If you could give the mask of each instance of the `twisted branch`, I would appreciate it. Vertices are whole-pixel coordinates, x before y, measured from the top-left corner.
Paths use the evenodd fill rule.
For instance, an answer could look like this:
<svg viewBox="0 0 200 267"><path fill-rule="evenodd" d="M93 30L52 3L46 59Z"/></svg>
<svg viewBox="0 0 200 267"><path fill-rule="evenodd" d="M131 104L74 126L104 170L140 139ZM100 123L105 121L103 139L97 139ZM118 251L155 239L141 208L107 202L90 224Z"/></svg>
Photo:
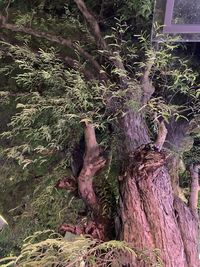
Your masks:
<svg viewBox="0 0 200 267"><path fill-rule="evenodd" d="M85 136L86 151L84 160L83 167L78 178L78 184L79 192L81 196L85 202L96 214L97 215L99 215L100 208L98 200L93 187L93 178L95 174L105 166L106 162L106 161L100 154L100 149L96 139L95 130L92 124L88 123L86 123L84 132Z"/></svg>

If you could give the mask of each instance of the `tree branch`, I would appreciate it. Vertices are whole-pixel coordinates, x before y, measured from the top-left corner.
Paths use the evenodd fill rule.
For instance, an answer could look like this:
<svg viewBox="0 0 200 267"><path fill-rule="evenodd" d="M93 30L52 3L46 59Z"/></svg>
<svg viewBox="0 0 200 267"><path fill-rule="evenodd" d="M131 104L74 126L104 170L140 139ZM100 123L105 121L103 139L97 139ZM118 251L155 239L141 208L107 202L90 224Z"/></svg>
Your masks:
<svg viewBox="0 0 200 267"><path fill-rule="evenodd" d="M85 159L86 158L93 155L94 156L98 156L99 152L99 147L96 139L95 130L92 124L88 123L86 123L85 130L85 135L86 151L86 155ZM95 153L95 155L92 154Z"/></svg>
<svg viewBox="0 0 200 267"><path fill-rule="evenodd" d="M151 69L152 69L154 62L154 60L150 60L147 64L142 77L141 79L142 95L141 101L142 105L145 105L150 99L155 90L155 87L154 87L150 78Z"/></svg>
<svg viewBox="0 0 200 267"><path fill-rule="evenodd" d="M102 37L98 22L97 21L95 17L89 12L83 0L74 0L77 6L81 12L88 23L90 28L93 31L91 32L95 39L98 47L101 47L99 48L103 49L107 50L107 45L103 37Z"/></svg>
<svg viewBox="0 0 200 267"><path fill-rule="evenodd" d="M92 72L88 70L76 60L68 56L66 56L65 55L64 60L67 64L68 65L74 69L80 71L82 74L83 72L83 74L87 80L95 80L95 77Z"/></svg>
<svg viewBox="0 0 200 267"><path fill-rule="evenodd" d="M87 60L90 62L101 75L102 79L106 80L107 78L104 71L96 60L78 44L73 42L71 39L63 38L63 37L36 30L28 27L20 26L14 25L16 24L7 23L6 18L6 17L1 14L0 15L0 28L2 28L13 31L14 32L18 32L31 35L39 38L43 38L47 40L69 48L74 50L75 49Z"/></svg>
<svg viewBox="0 0 200 267"><path fill-rule="evenodd" d="M6 17L0 14L1 28L7 29L12 31L15 32L19 32L35 36L36 37L43 38L49 41L53 42L66 46L70 48L73 48L73 44L71 39L67 39L60 36L53 35L45 32L40 31L30 28L22 26L18 26L14 24L7 23L6 21Z"/></svg>
<svg viewBox="0 0 200 267"><path fill-rule="evenodd" d="M200 165L194 165L193 163L190 167L191 181L191 191L189 199L189 206L194 213L195 214L197 215L198 196L199 188L199 175Z"/></svg>
<svg viewBox="0 0 200 267"><path fill-rule="evenodd" d="M105 41L101 33L100 28L96 19L91 13L86 6L84 0L74 0L77 5L77 6L86 20L88 24L92 34L96 41L96 45L100 48L105 50L105 55L108 57L109 61L113 63L115 67L119 70L119 77L121 85L122 88L127 89L129 85L129 78L125 67L122 59L120 55L120 51L112 51ZM155 89L151 81L149 75L150 77L151 70L154 63L155 58L151 58L148 62L144 71L141 81L141 85L143 93L143 94L140 101L142 105L146 104L151 97L155 90Z"/></svg>
<svg viewBox="0 0 200 267"><path fill-rule="evenodd" d="M162 148L166 139L167 133L168 132L163 119L162 120L160 123L157 119L158 125L158 132L156 140L154 144L154 146L159 150L157 151L161 151Z"/></svg>
<svg viewBox="0 0 200 267"><path fill-rule="evenodd" d="M74 0L77 5L77 6L81 12L88 23L89 26L91 30L91 33L94 37L95 38L97 47L104 50L105 52L105 54L108 58L115 66L115 67L121 71L121 76L119 75L120 80L123 88L127 88L128 86L128 81L127 72L124 66L123 61L120 55L119 51L114 51L114 52L109 48L104 39L102 36L99 26L99 25L96 19L89 11L84 2L84 0Z"/></svg>
<svg viewBox="0 0 200 267"><path fill-rule="evenodd" d="M98 200L93 187L93 178L95 174L105 166L106 162L106 161L100 154L100 149L98 144L96 140L95 130L92 124L88 123L86 123L84 132L85 136L86 151L84 160L83 167L78 178L78 185L80 194L83 199L88 206L93 210L95 214L99 216L100 208Z"/></svg>
<svg viewBox="0 0 200 267"><path fill-rule="evenodd" d="M72 68L79 71L81 73L82 73L87 80L94 80L99 78L95 76L91 71L87 70L84 66L75 59L68 56L58 55L58 58L64 62L66 62L67 65ZM9 44L11 44L20 48L22 47L23 49L23 45L21 43L9 38L8 37L1 34L0 35L0 39ZM0 46L0 49L6 56L9 51L8 52L8 48L3 47L5 46ZM37 51L32 48L30 49L38 58L40 55Z"/></svg>
<svg viewBox="0 0 200 267"><path fill-rule="evenodd" d="M11 0L8 0L7 7L6 5L5 11L6 15L6 19L8 19L9 14L8 10L10 6L11 2Z"/></svg>

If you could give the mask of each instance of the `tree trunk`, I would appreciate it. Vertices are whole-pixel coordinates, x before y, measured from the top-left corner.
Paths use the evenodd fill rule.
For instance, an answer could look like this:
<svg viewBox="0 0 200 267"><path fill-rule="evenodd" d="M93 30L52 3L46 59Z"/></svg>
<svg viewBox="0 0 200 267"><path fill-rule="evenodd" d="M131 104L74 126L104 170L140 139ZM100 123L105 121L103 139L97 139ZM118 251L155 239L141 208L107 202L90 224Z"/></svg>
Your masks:
<svg viewBox="0 0 200 267"><path fill-rule="evenodd" d="M122 225L121 230L120 239L129 242L136 250L148 252L148 260L145 261L142 256L140 258L128 260L129 266L138 267L144 267L153 266L152 263L161 260L165 267L199 267L197 247L198 232L197 221L190 209L180 199L174 198L170 176L165 165L165 155L145 145L133 150L133 142L137 146L141 140L148 140L144 129L140 132L134 132L137 128L132 126L133 131L124 129L125 135L128 131L128 136L129 144L132 137L132 152L129 156L123 178L120 177L120 214ZM154 253L156 248L159 254ZM126 125L128 128L128 122L126 119ZM131 119L129 122L134 123Z"/></svg>
<svg viewBox="0 0 200 267"><path fill-rule="evenodd" d="M193 267L199 266L198 253L198 220L191 210L187 207L185 203L178 198L176 196L174 203L177 221L180 229L184 246L185 253L186 255L186 262L187 262L186 266L191 267L195 266Z"/></svg>

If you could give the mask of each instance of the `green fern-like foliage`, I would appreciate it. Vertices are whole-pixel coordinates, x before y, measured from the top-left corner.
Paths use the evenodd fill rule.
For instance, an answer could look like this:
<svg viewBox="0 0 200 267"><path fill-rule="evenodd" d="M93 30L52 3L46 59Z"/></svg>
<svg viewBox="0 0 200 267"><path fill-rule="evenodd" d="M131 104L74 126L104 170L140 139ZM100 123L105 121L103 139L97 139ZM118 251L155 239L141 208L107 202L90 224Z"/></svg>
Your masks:
<svg viewBox="0 0 200 267"><path fill-rule="evenodd" d="M8 139L15 139L15 145L5 150L7 157L17 160L24 168L31 164L38 163L43 164L51 155L55 155L56 151L67 151L65 157L67 162L70 158L70 154L75 143L79 141L82 134L82 121L92 121L98 127L104 128L107 121L105 118L105 110L104 99L107 94L107 87L100 85L95 81L91 82L86 82L78 71L70 70L66 69L62 62L57 59L57 55L53 49L46 52L41 49L38 56L29 51L26 47L22 48L10 46L10 50L20 71L15 77L16 84L22 88L26 93L18 97L17 104L17 113L13 116L9 125L11 130L3 133L2 137Z"/></svg>
<svg viewBox="0 0 200 267"><path fill-rule="evenodd" d="M0 260L1 267L11 266L30 267L34 267L38 266L43 267L51 267L55 266L66 267L86 266L90 267L95 266L100 266L104 267L108 266L115 267L120 267L125 262L127 258L138 259L143 262L148 266L160 267L163 266L159 258L159 251L137 251L125 242L113 240L103 243L89 238L73 236L72 240L69 241L55 233L50 231L41 231L35 233L25 240L20 255L16 257L10 257ZM150 255L153 255L156 260L152 262Z"/></svg>
<svg viewBox="0 0 200 267"><path fill-rule="evenodd" d="M84 211L85 207L83 201L73 196L69 191L63 190L57 190L55 186L59 179L67 175L71 175L70 171L58 166L55 169L51 170L51 174L45 174L46 170L43 170L43 175L33 177L28 170L21 172L21 176L18 177L21 168L15 164L10 165L1 169L4 171L1 174L1 194L0 198L1 202L0 209L0 214L4 215L8 221L9 227L0 233L0 257L19 252L23 239L37 231L45 229L49 229L56 230L63 223L76 224L79 219L79 212ZM13 176L11 176L11 166L13 170ZM39 174L42 174L41 169Z"/></svg>

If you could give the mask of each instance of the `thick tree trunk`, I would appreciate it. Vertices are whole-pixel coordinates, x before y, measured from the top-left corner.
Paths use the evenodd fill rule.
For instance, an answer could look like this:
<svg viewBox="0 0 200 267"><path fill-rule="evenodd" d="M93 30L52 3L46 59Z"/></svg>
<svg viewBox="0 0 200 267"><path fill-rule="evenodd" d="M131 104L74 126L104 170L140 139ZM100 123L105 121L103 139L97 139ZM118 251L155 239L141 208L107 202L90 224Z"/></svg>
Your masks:
<svg viewBox="0 0 200 267"><path fill-rule="evenodd" d="M121 122L121 126L122 130L124 133L124 149L128 155L129 154L132 153L136 148L142 145L150 143L150 138L148 134L148 130L142 114L136 114L138 113L131 111L133 110L128 110L126 114L123 118Z"/></svg>
<svg viewBox="0 0 200 267"><path fill-rule="evenodd" d="M160 257L166 267L184 267L186 262L186 258L184 253L184 249L180 231L176 219L173 204L173 195L169 176L166 169L162 166L160 166L151 172L144 168L142 173L138 170L141 166L140 164L137 166L124 177L123 187L121 187L121 216L123 225L122 232L122 239L130 243L138 249L143 250L149 250L150 256L154 261L154 255L151 255L154 248L160 249L159 250ZM146 262L146 265L142 264L141 266L148 266ZM140 266L138 261L137 265L132 266Z"/></svg>
<svg viewBox="0 0 200 267"><path fill-rule="evenodd" d="M197 219L192 213L190 208L183 203L180 199L174 199L173 189L172 189L170 176L165 165L165 154L150 148L146 145L140 147L136 149L133 147L139 144L141 140L146 144L148 140L145 129L140 132L135 132L138 127L132 126L129 130L127 137L129 145L132 139L131 154L130 152L123 178L120 176L120 212L122 225L120 238L130 243L136 250L148 252L148 261L144 261L142 257L137 259L128 260L129 266L138 267L147 267L160 259L165 267L199 267L197 248L197 240L198 234ZM126 119L124 125L128 126L128 122ZM158 257L155 253L156 248L158 251ZM130 122L134 124L133 120Z"/></svg>
<svg viewBox="0 0 200 267"><path fill-rule="evenodd" d="M198 241L198 220L196 216L194 216L194 214L191 209L189 209L187 205L182 201L177 197L176 196L174 203L176 218L180 229L185 251L186 257L186 266L191 267L195 266L193 267L199 266L198 253L198 245L197 247Z"/></svg>

